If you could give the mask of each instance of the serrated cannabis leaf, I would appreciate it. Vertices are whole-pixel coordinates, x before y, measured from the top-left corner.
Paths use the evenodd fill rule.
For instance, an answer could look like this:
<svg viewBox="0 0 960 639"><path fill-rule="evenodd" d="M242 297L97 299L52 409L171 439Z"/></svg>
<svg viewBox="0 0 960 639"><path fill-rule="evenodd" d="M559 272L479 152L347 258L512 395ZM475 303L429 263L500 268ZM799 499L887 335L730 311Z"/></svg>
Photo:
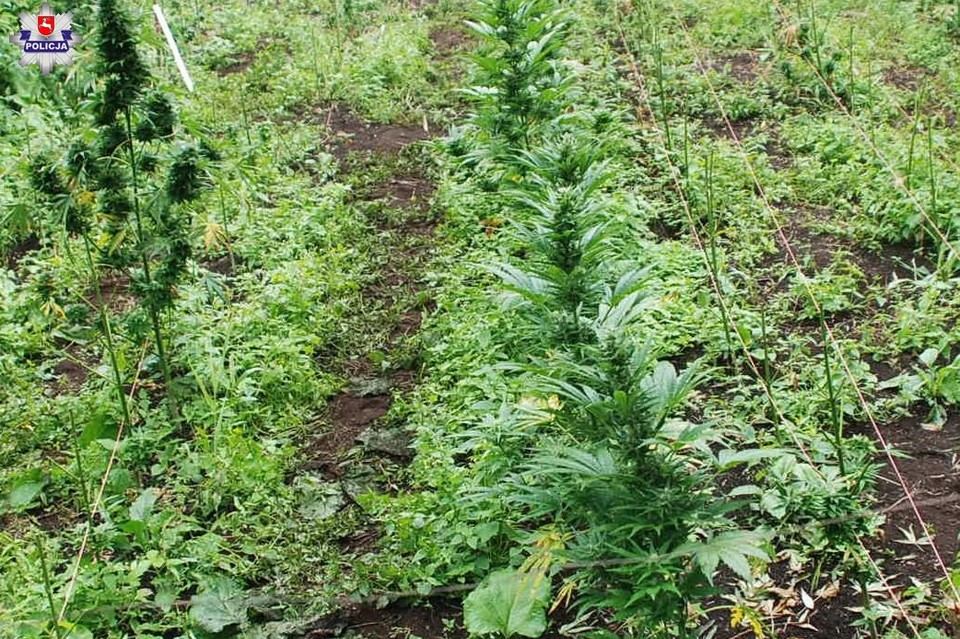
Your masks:
<svg viewBox="0 0 960 639"><path fill-rule="evenodd" d="M677 553L688 553L693 555L698 566L711 583L716 570L721 562L727 566L738 576L745 580L749 581L752 576L749 561L750 557L768 561L770 557L760 545L765 541L765 537L757 532L733 531L720 534L704 542L686 544L678 549Z"/></svg>

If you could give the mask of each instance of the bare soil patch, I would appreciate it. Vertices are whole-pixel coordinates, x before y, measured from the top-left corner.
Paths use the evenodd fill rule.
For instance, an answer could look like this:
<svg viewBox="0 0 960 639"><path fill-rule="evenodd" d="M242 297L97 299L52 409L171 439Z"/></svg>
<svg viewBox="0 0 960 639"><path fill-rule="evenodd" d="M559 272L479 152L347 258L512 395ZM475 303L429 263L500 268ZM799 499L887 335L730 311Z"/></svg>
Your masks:
<svg viewBox="0 0 960 639"><path fill-rule="evenodd" d="M35 235L31 235L9 248L6 252L6 258L5 263L8 268L15 271L18 267L20 262L27 254L40 248L39 238Z"/></svg>
<svg viewBox="0 0 960 639"><path fill-rule="evenodd" d="M229 256L222 256L222 257L212 260L205 261L200 263L203 268L211 272L229 277L234 273L234 263Z"/></svg>
<svg viewBox="0 0 960 639"><path fill-rule="evenodd" d="M102 278L99 283L99 297L107 309L114 313L124 313L133 310L138 304L137 297L131 292L131 279L129 275L123 274L114 274ZM90 296L95 303L98 299L95 292L91 292Z"/></svg>
<svg viewBox="0 0 960 639"><path fill-rule="evenodd" d="M787 150L786 150L778 132L774 132L770 134L770 139L767 143L764 148L769 163L772 168L778 171L784 170L790 167L793 163L793 155Z"/></svg>
<svg viewBox="0 0 960 639"><path fill-rule="evenodd" d="M428 139L432 136L429 123L403 124L385 124L369 122L358 117L346 106L334 104L318 110L314 113L321 117L322 121L331 133L331 152L337 159L342 161L352 152L383 154L393 154L414 143Z"/></svg>
<svg viewBox="0 0 960 639"><path fill-rule="evenodd" d="M914 91L918 89L925 79L933 76L934 72L929 69L923 67L912 65L890 67L883 71L882 76L884 82L889 85L901 90Z"/></svg>
<svg viewBox="0 0 960 639"><path fill-rule="evenodd" d="M750 84L755 82L759 76L759 64L760 56L758 52L748 50L721 57L711 63L710 66L713 70L726 73L738 82Z"/></svg>
<svg viewBox="0 0 960 639"><path fill-rule="evenodd" d="M400 637L420 637L426 639L441 637L449 639L463 639L468 635L462 628L462 613L459 606L451 601L438 598L432 598L419 605L411 605L407 602L398 602L379 609L375 604L358 604L348 605L336 612L316 621L311 629L304 634L303 639L327 639L340 636L359 636L368 639L396 639ZM454 619L455 627L448 631L444 625L444 619Z"/></svg>
<svg viewBox="0 0 960 639"><path fill-rule="evenodd" d="M444 27L430 32L429 37L434 46L435 51L442 57L456 51L464 49L470 43L471 37L461 29L450 27Z"/></svg>
<svg viewBox="0 0 960 639"><path fill-rule="evenodd" d="M920 418L908 417L892 423L877 425L889 446L910 456L894 458L895 464L921 515L933 535L935 546L949 568L959 549L957 533L960 528L960 500L950 501L960 496L960 459L960 423L955 413L940 431L923 429ZM883 529L884 548L890 556L885 569L888 574L898 575L897 583L908 585L910 576L931 584L944 579L943 571L930 546L923 543L925 536L915 512L907 500L905 490L887 456L881 453L877 461L883 464L876 491L881 509L889 509ZM871 424L861 424L850 429L851 433L863 434L874 441L879 439ZM917 544L910 541L911 534L922 543Z"/></svg>
<svg viewBox="0 0 960 639"><path fill-rule="evenodd" d="M233 62L216 70L217 75L221 78L230 75L244 72L256 61L256 52L250 51L238 54Z"/></svg>
<svg viewBox="0 0 960 639"><path fill-rule="evenodd" d="M381 201L390 208L399 209L415 208L421 211L426 211L429 207L431 198L436 188L433 182L421 175L413 172L392 176L384 182L374 185L366 195L364 199Z"/></svg>
<svg viewBox="0 0 960 639"><path fill-rule="evenodd" d="M401 632L408 637L412 635L427 638L445 636L443 620L453 618L461 625L462 614L458 606L441 600L435 600L428 606L409 607L401 605L392 606L384 610L377 610L371 607L362 608L355 613L349 627L354 628L369 639L393 639ZM465 637L466 631L459 629L450 635L451 639Z"/></svg>
<svg viewBox="0 0 960 639"><path fill-rule="evenodd" d="M67 348L67 356L60 360L54 367L52 371L58 378L50 385L56 394L77 392L86 381L88 376L88 366L91 364L76 345Z"/></svg>
<svg viewBox="0 0 960 639"><path fill-rule="evenodd" d="M751 118L735 121L731 120L729 128L724 118L710 115L704 117L701 121L704 127L710 131L715 137L733 141L735 135L737 140L741 143L748 138L753 135L756 125L756 121Z"/></svg>
<svg viewBox="0 0 960 639"><path fill-rule="evenodd" d="M887 284L895 279L911 278L914 267L932 268L933 263L917 251L916 247L906 243L886 244L878 251L871 251L847 239L821 232L813 228L817 223L827 222L837 215L836 210L825 206L802 204L785 204L780 206L783 230L792 249L802 264L803 256L810 256L818 270L830 266L841 256L845 256L863 272L866 282ZM764 262L767 266L777 263L792 267L792 261L782 244L781 238L777 234L777 253Z"/></svg>
<svg viewBox="0 0 960 639"><path fill-rule="evenodd" d="M348 393L341 393L333 398L329 404L327 420L330 424L330 430L317 438L305 449L304 456L307 461L301 466L301 470L321 470L326 476L339 477L341 473L338 463L341 457L355 445L358 436L368 427L387 414L393 398L389 395L356 396Z"/></svg>
<svg viewBox="0 0 960 639"><path fill-rule="evenodd" d="M921 428L919 420L906 418L893 423L878 425L885 439L893 448L908 454L909 458L896 457L896 464L926 523L934 534L934 543L949 567L958 549L956 531L960 529L960 471L957 467L955 450L960 442L960 423L954 414L943 431L928 431ZM875 460L883 465L879 477L874 510L886 516L878 538L864 540L874 560L882 560L883 574L892 587L900 589L912 585L911 578L934 585L945 577L929 545L912 543L911 534L922 542L924 537L914 511L906 500L904 491L885 454L879 453ZM864 603L852 583L845 582L819 596L807 577L792 575L783 561L768 567L775 589L766 595L772 597L778 636L800 639L821 639L850 636L850 629L862 616L856 609ZM728 610L719 610L709 615L718 629L717 639L743 636L743 628L730 628ZM871 424L854 424L847 429L847 435L861 434L875 441L877 436ZM808 612L799 597L799 588L816 597L814 609ZM822 589L826 584L822 582L817 587Z"/></svg>

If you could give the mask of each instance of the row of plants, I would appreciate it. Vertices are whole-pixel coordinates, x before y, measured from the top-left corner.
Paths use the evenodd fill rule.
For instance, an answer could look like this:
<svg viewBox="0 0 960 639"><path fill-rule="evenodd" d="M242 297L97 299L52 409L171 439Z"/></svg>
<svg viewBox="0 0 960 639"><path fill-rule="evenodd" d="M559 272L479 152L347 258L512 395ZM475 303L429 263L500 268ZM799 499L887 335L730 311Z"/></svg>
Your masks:
<svg viewBox="0 0 960 639"><path fill-rule="evenodd" d="M311 65L309 32L291 40L299 64L277 79L268 51L261 66L240 77L203 68L216 41L235 49L287 17L274 3L229 3L206 17L222 28L210 33L192 3L164 5L198 86L195 94L180 92L148 9L110 1L73 7L86 42L75 64L40 81L9 59L16 91L2 104L4 159L2 194L17 201L0 215L0 244L34 248L0 267L0 372L5 390L0 405L3 494L0 512L0 636L204 636L241 632L266 605L274 617L287 605L262 592L341 591L345 558L337 542L357 524L351 513L317 523L299 510L314 495L306 482L290 481L301 463L299 448L312 436L327 399L345 382L336 375L339 360L375 341L354 333L367 322L384 323L359 292L386 258L374 225L352 195L326 145L332 133L322 120L290 122L290 108L312 109L314 99L347 98L357 113L372 111L385 120L411 105L410 86L427 87L426 21L391 7L354 4L349 27L326 26L326 15L309 17L316 47L344 39L345 63L326 76ZM20 2L8 15L37 8ZM391 78L376 80L368 64Z"/></svg>
<svg viewBox="0 0 960 639"><path fill-rule="evenodd" d="M428 355L440 369L423 395L417 474L423 492L381 506L381 518L397 550L418 556L421 566L380 569L380 575L420 588L473 578L482 581L463 602L467 629L476 634L539 636L546 628L546 611L566 610L571 619L623 622L620 628L649 636L687 636L700 624L709 597L734 586L720 574L733 574L743 587L782 551L800 546L806 556L863 584L873 575L858 540L872 531L875 519L863 516L861 497L870 490L875 470L865 441L843 439L836 409L847 392L829 361L821 362L822 374L812 390L819 411L798 423L773 419L748 432L721 422L694 423L684 417L688 399L707 379L717 380L732 369L693 364L680 372L661 355L676 351L677 332L651 331L651 320L662 308L664 243L637 241L639 210L625 208L624 159L639 150L623 143L637 134L609 96L609 70L585 71L569 60L570 44L588 30L550 1L498 0L484 3L469 26L485 40L476 61L476 83L465 91L475 106L467 123L448 140L451 223L486 229L470 253L499 284L502 319L490 319L489 300L473 298L467 309L447 307L433 334L427 329ZM730 336L733 320L714 309L706 323L726 348L709 339L707 348L738 361ZM446 425L438 427L434 392L455 404ZM680 269L694 269L693 286L702 286L707 274L694 253ZM462 323L481 333L488 352L476 353L478 339L453 327ZM813 524L812 535L801 540L793 526ZM735 471L744 477L734 489L722 479ZM843 524L818 528L815 522L840 518ZM714 268L726 264L723 254L714 247ZM683 158L680 147L655 151ZM744 606L740 618L756 613Z"/></svg>
<svg viewBox="0 0 960 639"><path fill-rule="evenodd" d="M931 211L930 190L937 191L940 171L948 172L949 158L937 156L942 134L918 127L933 143L923 153L915 117L904 118L889 95L858 63L846 68L860 74L860 107L839 103L816 74L810 76L825 92L826 99L794 104L782 94L792 79L781 74L781 55L810 69L802 54L785 46L775 55L753 57L756 48L782 43L783 31L771 33L743 20L731 40L710 39L723 32L723 11L733 4L720 2L686 13L661 5L651 14L672 33L653 42L639 38L628 43L652 78L665 68L669 87L696 87L706 104L702 118L677 100L671 113L657 108L663 97L654 89L652 103L662 125L695 132L674 152L679 166L690 156L688 174L711 175L728 208L720 226L721 249L734 271L724 287L737 319L757 308L766 326L743 332L757 359L774 372L771 388L788 415L799 424L838 423L830 405L848 424L869 422L869 410L885 433L912 413L932 432L948 427L949 401L925 393L939 393L936 382L925 388L920 379L933 381L939 346L953 341L953 331L927 303L935 296L944 309L956 306L949 244L919 212L921 206ZM820 20L843 38L852 32L850 18L828 3L783 3L792 15L780 15L784 31L808 20ZM944 569L933 560L934 584L904 587L908 597L933 620L945 614L939 600L950 602L952 585L940 579ZM883 584L874 587L865 617L895 625L898 592L884 592ZM870 49L867 70L889 62L890 51L858 38L850 51ZM743 241L742 229L746 224L774 239L773 247ZM841 401L820 402L805 392L812 376L821 378L817 386ZM875 13L894 12L876 25L884 35L898 14L891 7L876 6ZM798 267L784 253L783 243L791 243L801 262ZM952 378L949 345L942 380ZM951 533L939 534L936 545L950 547ZM732 119L737 140L721 119L724 114ZM935 225L950 235L948 216ZM668 89L668 99L683 95L683 88ZM823 322L833 326L833 337L823 335ZM752 103L751 110L738 113L734 106ZM856 384L869 401L852 394ZM638 23L627 18L627 24L644 34ZM713 233L708 214L704 237ZM688 199L702 202L708 198L694 194ZM890 362L892 373L875 363ZM795 403L806 396L805 409ZM896 175L909 176L899 185ZM649 29L650 13L642 23Z"/></svg>

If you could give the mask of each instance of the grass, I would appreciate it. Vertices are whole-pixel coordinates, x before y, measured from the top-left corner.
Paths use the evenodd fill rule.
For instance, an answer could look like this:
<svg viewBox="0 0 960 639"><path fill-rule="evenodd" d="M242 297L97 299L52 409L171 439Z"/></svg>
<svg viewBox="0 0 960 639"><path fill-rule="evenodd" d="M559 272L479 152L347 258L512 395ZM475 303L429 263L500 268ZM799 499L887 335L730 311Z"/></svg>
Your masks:
<svg viewBox="0 0 960 639"><path fill-rule="evenodd" d="M134 6L140 53L179 112L180 130L217 150L202 197L183 208L192 254L163 318L165 357L127 274L63 226L62 205L35 190L31 164L41 150L64 175L63 140L82 139L97 78L92 46L46 80L17 66L8 48L0 81L14 87L0 102L4 268L0 270L0 487L0 637L311 636L337 618L367 637L518 634L521 627L481 616L484 602L525 602L527 631L559 634L577 627L626 636L788 636L810 623L803 636L940 637L955 631L957 518L948 487L955 476L957 310L954 118L958 55L949 3L782 1L639 2L627 8L580 1L554 16L552 2L488 4L548 12L525 35L551 38L540 58L521 59L528 47L485 28L466 36L484 8L465 3L334 2L297 6L228 2L209 14L185 2L166 7L198 88L186 94L158 36ZM433 605L446 623L394 606L372 618L374 604L396 601ZM95 42L94 6L73 6L78 33ZM0 16L7 33L16 29L13 10ZM346 597L360 608L341 615Z"/></svg>

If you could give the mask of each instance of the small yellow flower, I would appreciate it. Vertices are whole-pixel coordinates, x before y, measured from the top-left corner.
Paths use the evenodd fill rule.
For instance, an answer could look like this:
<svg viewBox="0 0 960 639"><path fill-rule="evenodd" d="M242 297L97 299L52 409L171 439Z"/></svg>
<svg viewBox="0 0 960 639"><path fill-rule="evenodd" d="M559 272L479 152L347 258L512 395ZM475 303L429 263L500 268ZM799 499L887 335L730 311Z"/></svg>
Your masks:
<svg viewBox="0 0 960 639"><path fill-rule="evenodd" d="M80 192L75 195L75 200L78 204L82 206L86 206L92 204L95 199L95 195L93 192L86 190Z"/></svg>

